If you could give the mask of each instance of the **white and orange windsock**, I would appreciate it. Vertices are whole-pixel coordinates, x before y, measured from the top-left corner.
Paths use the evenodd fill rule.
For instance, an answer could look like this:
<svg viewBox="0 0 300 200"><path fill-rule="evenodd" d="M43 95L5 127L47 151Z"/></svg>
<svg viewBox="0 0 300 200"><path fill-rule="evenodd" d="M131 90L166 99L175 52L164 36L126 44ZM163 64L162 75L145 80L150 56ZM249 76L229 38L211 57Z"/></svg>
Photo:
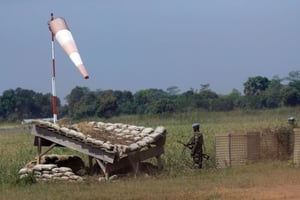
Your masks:
<svg viewBox="0 0 300 200"><path fill-rule="evenodd" d="M50 30L55 37L58 42L62 47L71 60L78 69L84 78L88 80L89 76L83 63L80 55L75 42L71 33L64 19L62 18L55 18L49 22L49 26Z"/></svg>

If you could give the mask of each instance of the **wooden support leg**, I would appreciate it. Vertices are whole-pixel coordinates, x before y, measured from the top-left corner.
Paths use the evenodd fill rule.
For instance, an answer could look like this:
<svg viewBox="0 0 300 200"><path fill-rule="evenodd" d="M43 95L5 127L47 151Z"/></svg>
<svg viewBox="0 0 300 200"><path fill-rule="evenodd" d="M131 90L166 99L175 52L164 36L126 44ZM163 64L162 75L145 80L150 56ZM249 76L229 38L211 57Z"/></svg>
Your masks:
<svg viewBox="0 0 300 200"><path fill-rule="evenodd" d="M41 160L41 151L42 153L41 139L40 137L37 137L38 142L37 149L37 155L38 153L37 158L37 164L40 164Z"/></svg>
<svg viewBox="0 0 300 200"><path fill-rule="evenodd" d="M136 161L132 163L134 175L135 179L136 178L138 173L139 173L140 162L138 161Z"/></svg>
<svg viewBox="0 0 300 200"><path fill-rule="evenodd" d="M131 165L133 169L134 177L136 177L139 171L140 164L139 153L140 152L134 152L136 153L129 154L128 157Z"/></svg>
<svg viewBox="0 0 300 200"><path fill-rule="evenodd" d="M107 165L108 164L103 163L101 160L97 159L96 160L96 161L100 167L104 174L106 180L110 179L109 178L109 169Z"/></svg>
<svg viewBox="0 0 300 200"><path fill-rule="evenodd" d="M92 156L88 156L89 164L89 171L90 175L92 173L94 173L93 166L93 157Z"/></svg>
<svg viewBox="0 0 300 200"><path fill-rule="evenodd" d="M161 157L161 155L157 156L156 155L157 162L157 166L159 170L162 170L163 169L163 165Z"/></svg>

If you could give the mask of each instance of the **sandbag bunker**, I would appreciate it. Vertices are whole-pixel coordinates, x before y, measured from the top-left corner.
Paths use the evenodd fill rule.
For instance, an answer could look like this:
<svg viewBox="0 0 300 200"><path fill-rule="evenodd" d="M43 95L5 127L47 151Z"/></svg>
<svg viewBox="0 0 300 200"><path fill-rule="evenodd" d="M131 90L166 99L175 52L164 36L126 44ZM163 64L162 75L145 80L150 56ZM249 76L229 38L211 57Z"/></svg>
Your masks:
<svg viewBox="0 0 300 200"><path fill-rule="evenodd" d="M84 180L81 176L77 175L73 172L71 168L67 167L58 167L57 165L53 164L38 164L31 168L25 167L20 170L19 171L19 175L21 179L26 177L31 173L35 176L36 180L47 181L52 181L50 180L59 181L63 181L80 182Z"/></svg>
<svg viewBox="0 0 300 200"><path fill-rule="evenodd" d="M80 182L84 180L82 176L87 173L84 162L79 156L73 155L65 155L52 154L48 155L43 155L40 159L40 164L37 164L37 160L33 160L26 164L26 166L19 170L19 175L20 179L26 178L32 174L37 181L59 181Z"/></svg>
<svg viewBox="0 0 300 200"><path fill-rule="evenodd" d="M155 128L131 125L120 123L109 123L90 121L92 122L82 122L75 124L55 124L48 121L38 120L34 120L31 122L33 126L32 133L35 137L34 144L37 148L38 153L37 160L37 164L41 164L41 158L53 148L56 147L66 147L85 154L89 156L89 167L92 168L94 159L98 164L106 179L117 171L130 167L135 175L138 173L140 164L143 161L152 158L156 158L157 162L157 168L160 169L162 168L161 156L164 152L164 146L166 139L167 131L162 125ZM42 153L42 147L49 147L46 151Z"/></svg>

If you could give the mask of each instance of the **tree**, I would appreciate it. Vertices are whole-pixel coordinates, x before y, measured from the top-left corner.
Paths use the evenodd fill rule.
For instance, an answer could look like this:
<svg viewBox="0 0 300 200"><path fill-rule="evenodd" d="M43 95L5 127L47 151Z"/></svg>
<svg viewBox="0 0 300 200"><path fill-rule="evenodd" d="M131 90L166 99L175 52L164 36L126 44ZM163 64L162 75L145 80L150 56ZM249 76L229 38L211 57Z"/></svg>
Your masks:
<svg viewBox="0 0 300 200"><path fill-rule="evenodd" d="M171 86L166 89L168 95L170 96L174 96L179 95L177 94L181 91L180 90L177 86Z"/></svg>
<svg viewBox="0 0 300 200"><path fill-rule="evenodd" d="M97 107L97 98L95 94L95 93L90 91L80 98L80 100L77 105L78 105L78 110L77 108L74 112L73 110L73 118L78 119L86 118L90 117L95 116Z"/></svg>
<svg viewBox="0 0 300 200"><path fill-rule="evenodd" d="M51 114L51 96L48 94L44 95L41 93L37 93L32 90L22 89L23 88L18 88L14 90L11 89L4 91L2 96L0 98L0 110L1 120L5 120L12 121L22 120L25 118L40 118L49 117ZM58 106L60 105L58 98Z"/></svg>
<svg viewBox="0 0 300 200"><path fill-rule="evenodd" d="M79 101L80 101L81 98L90 92L90 90L86 87L81 87L77 86L73 89L72 89L70 94L66 96L67 104L68 102L69 106L73 106L75 104Z"/></svg>
<svg viewBox="0 0 300 200"><path fill-rule="evenodd" d="M179 95L178 96L175 101L176 108L178 112L182 112L187 111L198 109L201 104L201 96L197 93L195 93L193 89L191 89Z"/></svg>
<svg viewBox="0 0 300 200"><path fill-rule="evenodd" d="M134 114L135 112L135 110L133 104L133 94L129 91L115 91L115 94L117 98L118 113L129 114Z"/></svg>
<svg viewBox="0 0 300 200"><path fill-rule="evenodd" d="M299 91L295 88L290 86L286 86L282 88L280 92L281 93L283 105L288 106L294 106L299 105L300 99L300 95Z"/></svg>
<svg viewBox="0 0 300 200"><path fill-rule="evenodd" d="M247 96L258 96L264 91L267 89L270 82L268 78L260 76L255 76L257 77L252 77L248 78L248 79L244 84L244 94Z"/></svg>
<svg viewBox="0 0 300 200"><path fill-rule="evenodd" d="M98 95L97 103L98 103L97 111L96 112L98 117L101 117L108 118L119 114L118 111L117 97L114 92L115 91L109 90L104 90L106 91L101 91Z"/></svg>
<svg viewBox="0 0 300 200"><path fill-rule="evenodd" d="M40 93L35 93L33 96L33 100L35 103L38 108L39 106L39 109L35 110L35 111L34 115L39 118L43 118L51 116L53 114L52 107L52 94L48 93L44 94ZM60 100L61 99L57 98L57 108L60 109L61 105Z"/></svg>
<svg viewBox="0 0 300 200"><path fill-rule="evenodd" d="M300 71L299 70L297 71L293 71L289 72L288 77L284 78L287 80L291 82L298 81L300 81Z"/></svg>
<svg viewBox="0 0 300 200"><path fill-rule="evenodd" d="M300 92L300 71L292 71L288 74L290 75L285 79L289 81L288 85L294 88L299 92Z"/></svg>
<svg viewBox="0 0 300 200"><path fill-rule="evenodd" d="M281 83L282 80L278 77L273 77L273 78L269 83L268 88L263 92L265 107L268 108L276 108L280 106L281 102L281 96L280 91L283 85Z"/></svg>
<svg viewBox="0 0 300 200"><path fill-rule="evenodd" d="M170 99L164 98L163 98L154 102L150 105L147 108L147 113L156 114L169 113L171 113L175 112L176 108L174 101Z"/></svg>
<svg viewBox="0 0 300 200"><path fill-rule="evenodd" d="M159 99L166 98L168 97L167 93L162 90L158 89L144 89L146 90L141 90L135 93L134 96L133 95L135 109L137 114L149 114L150 111L149 106L159 100Z"/></svg>
<svg viewBox="0 0 300 200"><path fill-rule="evenodd" d="M264 108L264 98L261 94L260 96L243 96L241 99L241 108L244 109L260 109Z"/></svg>
<svg viewBox="0 0 300 200"><path fill-rule="evenodd" d="M229 98L225 96L215 99L211 100L210 105L210 110L213 111L228 111L233 110L234 106L233 101Z"/></svg>
<svg viewBox="0 0 300 200"><path fill-rule="evenodd" d="M80 117L80 109L83 109L80 107L84 106L81 101L82 98L90 92L90 90L86 87L82 87L76 86L66 98L67 102L69 106L69 115L70 117L74 117L76 115L77 117ZM78 115L79 113L79 116Z"/></svg>
<svg viewBox="0 0 300 200"><path fill-rule="evenodd" d="M225 98L228 98L233 104L233 109L238 109L242 108L242 99L243 97L240 91L236 89L233 89L230 94L226 95L225 94Z"/></svg>
<svg viewBox="0 0 300 200"><path fill-rule="evenodd" d="M212 110L212 101L218 99L218 95L213 91L210 89L209 88L209 84L202 84L201 87L199 94L201 98L200 104L198 104L198 107L200 107L204 108L208 110ZM218 101L213 101L216 102Z"/></svg>
<svg viewBox="0 0 300 200"><path fill-rule="evenodd" d="M207 89L205 90L200 90L199 95L203 97L203 98L207 100L211 99L215 99L218 98L218 94L216 92L209 90L211 89Z"/></svg>
<svg viewBox="0 0 300 200"><path fill-rule="evenodd" d="M15 107L15 94L14 90L10 89L3 92L3 94L1 98L0 104L0 108L1 118L3 119L7 119L10 114L14 113Z"/></svg>

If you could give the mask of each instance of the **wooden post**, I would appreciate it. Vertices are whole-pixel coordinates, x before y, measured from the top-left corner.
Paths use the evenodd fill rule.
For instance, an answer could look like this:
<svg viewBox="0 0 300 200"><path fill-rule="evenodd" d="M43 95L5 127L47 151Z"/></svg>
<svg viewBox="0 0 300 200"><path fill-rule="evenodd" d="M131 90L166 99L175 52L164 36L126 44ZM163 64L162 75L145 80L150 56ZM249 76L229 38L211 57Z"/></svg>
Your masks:
<svg viewBox="0 0 300 200"><path fill-rule="evenodd" d="M137 152L133 152L128 154L128 157L131 165L133 169L134 177L136 177L139 171L140 163L140 158L139 153L140 153L138 150Z"/></svg>
<svg viewBox="0 0 300 200"><path fill-rule="evenodd" d="M102 170L104 174L106 180L108 180L109 176L109 169L107 165L108 164L103 163L101 160L97 159L96 160L96 161Z"/></svg>
<svg viewBox="0 0 300 200"><path fill-rule="evenodd" d="M92 156L88 156L89 164L89 168L90 174L93 173L95 172L93 170L92 172L93 166L93 157Z"/></svg>
<svg viewBox="0 0 300 200"><path fill-rule="evenodd" d="M37 164L40 164L41 158L42 147L41 144L41 138L39 137L37 137L38 142L37 151L38 155L37 156Z"/></svg>
<svg viewBox="0 0 300 200"><path fill-rule="evenodd" d="M135 162L134 167L134 176L136 179L138 172L139 174L140 162L141 161L136 161L138 162Z"/></svg>
<svg viewBox="0 0 300 200"><path fill-rule="evenodd" d="M156 156L157 162L157 166L159 170L162 170L163 169L163 165L161 157L161 155L157 155L159 156Z"/></svg>

